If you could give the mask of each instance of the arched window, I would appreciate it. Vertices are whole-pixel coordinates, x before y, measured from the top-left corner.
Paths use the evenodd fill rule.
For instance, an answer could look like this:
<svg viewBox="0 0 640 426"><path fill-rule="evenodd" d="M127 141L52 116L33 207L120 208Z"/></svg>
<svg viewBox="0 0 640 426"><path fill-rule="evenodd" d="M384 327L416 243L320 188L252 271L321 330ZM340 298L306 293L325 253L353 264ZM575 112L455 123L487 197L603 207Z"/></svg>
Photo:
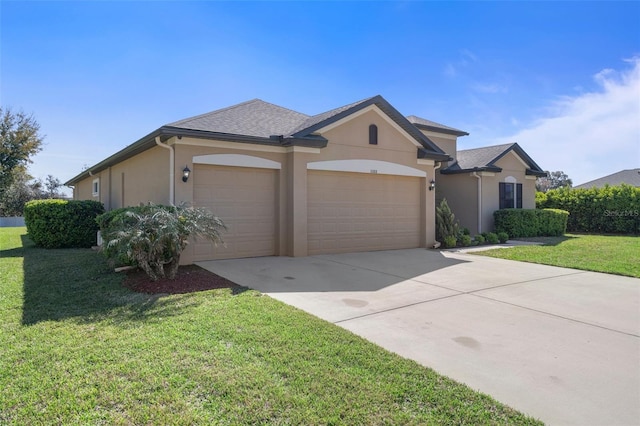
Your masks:
<svg viewBox="0 0 640 426"><path fill-rule="evenodd" d="M378 129L376 125L372 124L369 127L369 144L376 145L378 144Z"/></svg>

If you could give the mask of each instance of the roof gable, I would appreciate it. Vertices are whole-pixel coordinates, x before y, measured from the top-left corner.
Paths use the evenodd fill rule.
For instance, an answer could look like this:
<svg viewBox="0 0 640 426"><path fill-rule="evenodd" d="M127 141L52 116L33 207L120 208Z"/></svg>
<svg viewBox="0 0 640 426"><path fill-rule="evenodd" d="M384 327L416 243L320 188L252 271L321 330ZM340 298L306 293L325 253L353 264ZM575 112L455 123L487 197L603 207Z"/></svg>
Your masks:
<svg viewBox="0 0 640 426"><path fill-rule="evenodd" d="M420 158L430 158L441 161L446 161L450 157L439 148L436 144L414 126L381 96L378 95L373 97L334 109L318 115L311 117L290 135L291 137L298 138L308 137L344 119L354 115L369 107L374 105L404 132L411 138L416 141L419 148L419 152Z"/></svg>
<svg viewBox="0 0 640 426"><path fill-rule="evenodd" d="M541 176L545 176L546 174L517 143L510 143L479 148L457 151L457 162L442 170L442 174L450 174L480 171L500 172L503 170L495 163L509 153L512 152L518 156L526 166L526 173L530 175Z"/></svg>

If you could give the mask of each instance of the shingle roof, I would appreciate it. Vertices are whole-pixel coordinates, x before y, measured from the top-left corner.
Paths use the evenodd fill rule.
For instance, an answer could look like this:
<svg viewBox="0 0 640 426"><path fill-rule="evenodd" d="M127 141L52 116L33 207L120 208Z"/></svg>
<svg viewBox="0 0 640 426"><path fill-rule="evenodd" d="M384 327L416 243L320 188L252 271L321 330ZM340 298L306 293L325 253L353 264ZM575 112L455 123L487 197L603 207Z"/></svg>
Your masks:
<svg viewBox="0 0 640 426"><path fill-rule="evenodd" d="M573 187L577 189L587 189L593 187L601 188L606 185L615 186L623 183L631 185L636 187L640 187L640 168L631 169L623 170L601 178L590 181Z"/></svg>
<svg viewBox="0 0 640 426"><path fill-rule="evenodd" d="M464 136L469 135L469 133L458 129L425 119L414 115L411 115L406 117L408 121L420 128L424 128L426 130L444 131L446 133L453 134L459 136Z"/></svg>
<svg viewBox="0 0 640 426"><path fill-rule="evenodd" d="M482 171L499 172L503 170L495 164L499 159L505 156L508 152L513 151L528 165L527 174L538 176L545 176L546 174L528 155L517 143L504 144L465 150L458 151L456 155L456 162L441 171L443 174L451 174L468 172L473 171Z"/></svg>
<svg viewBox="0 0 640 426"><path fill-rule="evenodd" d="M490 167L494 161L506 151L514 145L513 143L498 145L458 151L456 155L458 163L461 169L469 169L485 167Z"/></svg>
<svg viewBox="0 0 640 426"><path fill-rule="evenodd" d="M290 133L286 134L289 136L294 135L312 127L322 122L338 115L348 110L375 98L376 97L372 97L359 101L340 107L331 110L326 112L322 113L309 117L296 128L292 129Z"/></svg>
<svg viewBox="0 0 640 426"><path fill-rule="evenodd" d="M166 140L172 137L188 136L198 138L221 140L242 143L282 146L294 145L321 148L326 147L328 140L313 133L362 109L374 104L421 145L417 151L418 158L428 158L438 161L446 161L451 158L411 123L382 97L378 95L319 114L311 116L256 99L207 113L167 124L161 127L69 180L65 185L72 185L92 173L96 173L155 146L157 140Z"/></svg>
<svg viewBox="0 0 640 426"><path fill-rule="evenodd" d="M269 138L274 135L286 135L309 119L310 116L257 99L246 102L193 117L188 118L171 123L165 126L185 129L206 131L229 134Z"/></svg>

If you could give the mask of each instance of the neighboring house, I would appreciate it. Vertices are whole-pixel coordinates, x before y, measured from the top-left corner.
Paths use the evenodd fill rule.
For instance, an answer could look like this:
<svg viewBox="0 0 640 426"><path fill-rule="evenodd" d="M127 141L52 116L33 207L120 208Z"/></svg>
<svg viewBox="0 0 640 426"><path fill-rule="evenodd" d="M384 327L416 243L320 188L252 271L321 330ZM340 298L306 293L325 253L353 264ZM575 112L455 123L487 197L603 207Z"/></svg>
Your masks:
<svg viewBox="0 0 640 426"><path fill-rule="evenodd" d="M588 189L593 187L600 188L604 187L605 185L616 186L623 183L640 188L640 168L633 169L623 170L616 173L572 187L575 189Z"/></svg>
<svg viewBox="0 0 640 426"><path fill-rule="evenodd" d="M514 143L457 151L457 137L469 135L466 132L445 126L414 116L408 116L410 121L453 159L438 166L436 202L446 198L447 202L459 221L461 226L469 229L472 235L484 232L492 232L494 224L493 211L505 208L535 208L535 182L537 177L547 176L544 172L517 143Z"/></svg>
<svg viewBox="0 0 640 426"><path fill-rule="evenodd" d="M186 264L201 260L279 255L294 256L407 248L432 247L435 241L435 215L436 195L447 198L462 224L475 232L479 217L482 230L491 230L493 211L499 208L499 183L505 183L503 200L512 200L514 206L535 207L535 176L544 174L516 143L504 147L492 157L469 155L472 150L456 152L457 137L468 133L413 116L406 118L379 95L310 117L257 99L165 125L66 182L74 188L74 199L99 199L107 210L149 202L160 204L188 204L207 207L227 224L230 229L224 235L226 245L214 247L209 241L194 240L183 253L181 261Z"/></svg>

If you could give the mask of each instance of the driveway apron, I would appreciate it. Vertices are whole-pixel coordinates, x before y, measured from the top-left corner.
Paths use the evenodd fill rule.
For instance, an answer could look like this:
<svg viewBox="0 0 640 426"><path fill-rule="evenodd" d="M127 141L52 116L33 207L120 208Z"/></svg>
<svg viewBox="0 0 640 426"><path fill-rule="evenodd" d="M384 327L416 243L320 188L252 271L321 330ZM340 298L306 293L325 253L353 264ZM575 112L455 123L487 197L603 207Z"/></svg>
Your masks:
<svg viewBox="0 0 640 426"><path fill-rule="evenodd" d="M490 258L462 253L412 249L291 258L287 257L268 257L198 262L201 266L238 284L255 289L349 330L393 352L416 361L549 424L604 425L640 425L640 279Z"/></svg>

